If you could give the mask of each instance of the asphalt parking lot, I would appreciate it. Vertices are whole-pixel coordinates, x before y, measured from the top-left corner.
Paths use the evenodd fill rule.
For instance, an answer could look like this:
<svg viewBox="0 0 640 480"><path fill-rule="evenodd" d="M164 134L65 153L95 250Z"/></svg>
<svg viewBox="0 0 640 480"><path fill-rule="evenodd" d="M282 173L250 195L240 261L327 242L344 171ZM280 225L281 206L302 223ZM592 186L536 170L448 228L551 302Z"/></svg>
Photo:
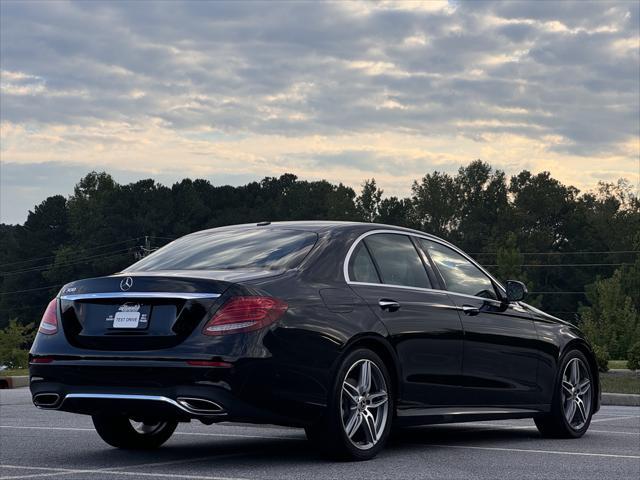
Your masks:
<svg viewBox="0 0 640 480"><path fill-rule="evenodd" d="M303 431L289 428L228 425L206 426L196 422L179 426L175 435L159 450L151 452L127 452L111 448L102 442L93 430L90 418L61 412L41 411L31 405L28 389L0 390L0 479L34 478L63 479L139 478L152 480L169 478L200 479L323 479L345 478L354 479L411 478L482 479L508 478L593 479L640 478L640 407L604 407L595 417L587 436L577 440L546 440L540 438L531 420L522 420L423 427L397 432L385 451L372 461L356 463L331 463L315 453L305 439Z"/></svg>

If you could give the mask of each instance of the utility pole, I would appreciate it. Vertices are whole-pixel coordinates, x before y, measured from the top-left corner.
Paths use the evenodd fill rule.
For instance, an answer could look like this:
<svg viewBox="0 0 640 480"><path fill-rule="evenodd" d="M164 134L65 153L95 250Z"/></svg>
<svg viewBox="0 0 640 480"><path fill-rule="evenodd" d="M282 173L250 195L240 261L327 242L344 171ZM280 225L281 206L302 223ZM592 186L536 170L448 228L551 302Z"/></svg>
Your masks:
<svg viewBox="0 0 640 480"><path fill-rule="evenodd" d="M144 235L144 245L141 245L137 247L137 251L134 255L137 261L145 257L152 252L151 246L150 239L148 235Z"/></svg>

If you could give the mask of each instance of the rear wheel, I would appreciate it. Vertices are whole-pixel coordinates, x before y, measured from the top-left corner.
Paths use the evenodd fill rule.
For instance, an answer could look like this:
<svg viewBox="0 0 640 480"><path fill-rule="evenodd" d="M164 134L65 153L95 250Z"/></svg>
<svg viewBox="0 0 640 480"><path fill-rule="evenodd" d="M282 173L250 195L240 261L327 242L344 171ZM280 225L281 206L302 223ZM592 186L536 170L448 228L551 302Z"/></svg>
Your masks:
<svg viewBox="0 0 640 480"><path fill-rule="evenodd" d="M101 438L108 444L118 448L127 449L151 449L159 447L169 439L177 427L177 422L173 421L148 420L142 421L133 420L123 416L92 416L94 427Z"/></svg>
<svg viewBox="0 0 640 480"><path fill-rule="evenodd" d="M336 458L354 460L367 460L373 458L384 446L388 438L393 412L393 399L390 388L390 377L384 364L377 354L367 349L357 349L346 356L337 372L326 415L322 422L306 429L307 437L326 452Z"/></svg>
<svg viewBox="0 0 640 480"><path fill-rule="evenodd" d="M587 431L591 421L594 390L592 386L592 376L588 361L582 352L572 349L563 359L550 413L535 419L536 426L543 436L565 438L579 438Z"/></svg>

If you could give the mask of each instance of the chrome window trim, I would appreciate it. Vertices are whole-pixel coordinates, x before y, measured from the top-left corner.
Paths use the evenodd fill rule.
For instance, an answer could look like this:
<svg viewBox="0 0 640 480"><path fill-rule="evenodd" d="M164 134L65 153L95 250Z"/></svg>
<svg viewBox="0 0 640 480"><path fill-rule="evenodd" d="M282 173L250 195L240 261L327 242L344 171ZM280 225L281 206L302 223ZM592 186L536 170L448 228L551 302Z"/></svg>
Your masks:
<svg viewBox="0 0 640 480"><path fill-rule="evenodd" d="M483 297L474 296L455 292L446 290L407 286L390 284L374 283L352 281L347 282L351 285L367 286L372 287L384 287L406 289L427 292L431 293L448 294L460 296L473 299L496 303L494 304L499 305L502 303L499 300Z"/></svg>
<svg viewBox="0 0 640 480"><path fill-rule="evenodd" d="M420 291L428 292L445 293L452 293L443 290L433 289L421 287L417 287L400 285L379 283L375 283L352 281L348 281L349 284L354 285L366 286L375 287L384 287L406 289Z"/></svg>
<svg viewBox="0 0 640 480"><path fill-rule="evenodd" d="M179 292L102 292L100 293L66 294L61 295L59 299L69 301L82 300L105 299L130 298L165 298L190 300L199 299L212 299L220 297L221 294L215 293L201 293Z"/></svg>
<svg viewBox="0 0 640 480"><path fill-rule="evenodd" d="M500 282L464 252L458 248L441 239L424 234L394 230L377 229L368 231L362 234L353 242L346 255L343 266L343 273L346 283L351 285L376 286L383 287L400 288L430 292L441 292L449 294L453 294L475 299L500 303L500 300L496 300L484 297L475 296L456 292L448 290L433 289L381 283L372 283L351 281L349 277L349 263L352 255L357 245L365 238L371 235L384 233L385 234L394 234L423 239L437 243L453 250L475 266L498 286L502 293L506 294L506 291Z"/></svg>

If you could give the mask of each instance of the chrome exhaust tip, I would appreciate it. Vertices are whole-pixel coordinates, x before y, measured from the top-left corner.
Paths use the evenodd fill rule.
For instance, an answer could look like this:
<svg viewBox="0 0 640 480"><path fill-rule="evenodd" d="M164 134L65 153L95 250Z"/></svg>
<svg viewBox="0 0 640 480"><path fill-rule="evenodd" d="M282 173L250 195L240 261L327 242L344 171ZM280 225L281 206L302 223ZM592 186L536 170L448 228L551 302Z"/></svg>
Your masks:
<svg viewBox="0 0 640 480"><path fill-rule="evenodd" d="M33 402L36 407L43 408L56 408L56 407L60 400L60 395L56 393L38 393L33 398Z"/></svg>
<svg viewBox="0 0 640 480"><path fill-rule="evenodd" d="M210 400L198 398L186 397L180 397L176 400L183 408L194 414L219 414L224 412L224 408L220 405Z"/></svg>

